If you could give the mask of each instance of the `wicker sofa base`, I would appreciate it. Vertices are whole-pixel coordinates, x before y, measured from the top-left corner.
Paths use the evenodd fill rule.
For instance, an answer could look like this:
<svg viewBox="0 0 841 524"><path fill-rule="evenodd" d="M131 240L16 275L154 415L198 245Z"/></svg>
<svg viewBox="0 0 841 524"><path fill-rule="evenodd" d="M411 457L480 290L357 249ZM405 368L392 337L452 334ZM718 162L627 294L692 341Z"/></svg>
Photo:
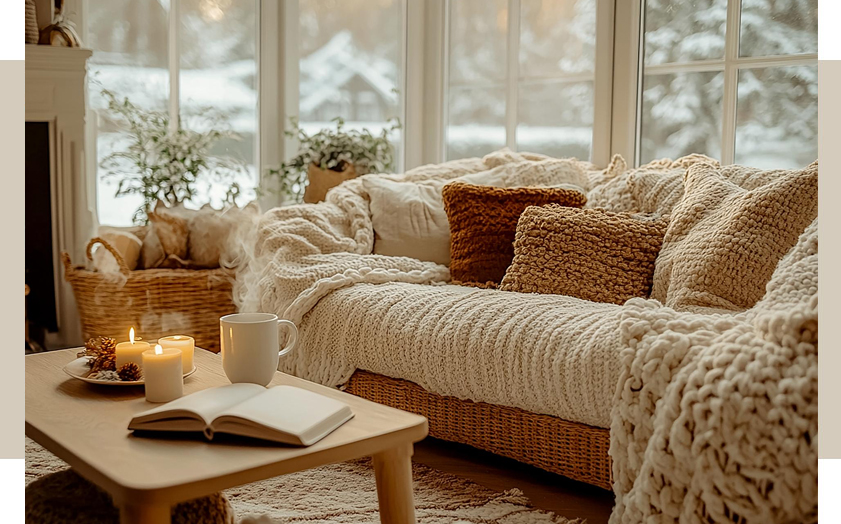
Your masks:
<svg viewBox="0 0 841 524"><path fill-rule="evenodd" d="M553 416L533 413L520 409L438 395L427 391L415 383L359 370L350 378L345 391L369 400L425 416L428 420L430 436L444 440L466 444L565 476L572 479L610 490L612 485L612 470L609 455L609 430L568 421Z"/></svg>

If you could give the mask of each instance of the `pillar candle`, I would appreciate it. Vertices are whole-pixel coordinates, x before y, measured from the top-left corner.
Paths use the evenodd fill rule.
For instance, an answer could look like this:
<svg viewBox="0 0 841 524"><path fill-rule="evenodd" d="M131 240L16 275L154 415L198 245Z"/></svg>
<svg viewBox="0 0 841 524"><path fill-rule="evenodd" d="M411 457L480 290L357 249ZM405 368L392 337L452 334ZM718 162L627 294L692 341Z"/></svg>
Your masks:
<svg viewBox="0 0 841 524"><path fill-rule="evenodd" d="M135 340L135 335L134 328L131 328L129 334L129 342L121 342L117 344L115 349L116 361L116 368L119 370L122 365L129 362L133 362L142 368L143 361L142 356L143 352L151 349L150 343L139 340Z"/></svg>
<svg viewBox="0 0 841 524"><path fill-rule="evenodd" d="M146 400L150 402L168 402L181 397L183 393L182 359L180 350L173 348L163 349L160 345L156 345L154 350L146 350L142 355L144 380Z"/></svg>
<svg viewBox="0 0 841 524"><path fill-rule="evenodd" d="M185 374L192 370L194 366L193 360L195 344L192 337L181 335L174 335L160 338L158 342L164 349L169 348L175 348L181 350L182 354L182 372Z"/></svg>

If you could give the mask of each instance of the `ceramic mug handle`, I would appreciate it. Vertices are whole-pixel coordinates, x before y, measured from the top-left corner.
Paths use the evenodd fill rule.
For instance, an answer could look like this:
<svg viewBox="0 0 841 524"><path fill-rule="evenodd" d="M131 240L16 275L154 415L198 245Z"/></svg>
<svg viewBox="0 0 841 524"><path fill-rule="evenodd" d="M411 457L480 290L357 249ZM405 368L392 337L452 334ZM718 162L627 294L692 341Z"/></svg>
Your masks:
<svg viewBox="0 0 841 524"><path fill-rule="evenodd" d="M289 332L289 336L287 346L279 351L279 358L289 353L295 346L297 342L298 330L294 323L288 320L282 319L278 319L278 330L282 327L287 327Z"/></svg>

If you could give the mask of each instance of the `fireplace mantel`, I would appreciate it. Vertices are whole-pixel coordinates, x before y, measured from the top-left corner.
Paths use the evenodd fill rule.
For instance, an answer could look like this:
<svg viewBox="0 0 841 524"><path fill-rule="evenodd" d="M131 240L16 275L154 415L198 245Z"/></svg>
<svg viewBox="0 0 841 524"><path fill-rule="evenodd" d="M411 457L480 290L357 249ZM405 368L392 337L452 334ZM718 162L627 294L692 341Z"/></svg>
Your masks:
<svg viewBox="0 0 841 524"><path fill-rule="evenodd" d="M48 346L57 347L76 345L81 342L81 331L72 290L64 280L59 255L60 251L67 251L75 263L83 263L85 244L93 234L96 224L96 185L86 160L86 63L92 53L89 49L26 45L25 77L26 81L25 118L27 122L47 122L50 127L50 152L54 266L56 286L56 298L59 332L49 335Z"/></svg>

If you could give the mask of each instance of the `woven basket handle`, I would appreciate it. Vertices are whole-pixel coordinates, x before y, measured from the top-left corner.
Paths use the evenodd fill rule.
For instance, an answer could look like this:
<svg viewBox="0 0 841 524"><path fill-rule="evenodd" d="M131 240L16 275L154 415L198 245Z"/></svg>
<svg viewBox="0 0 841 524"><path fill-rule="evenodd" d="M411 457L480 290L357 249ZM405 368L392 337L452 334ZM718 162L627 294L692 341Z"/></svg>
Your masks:
<svg viewBox="0 0 841 524"><path fill-rule="evenodd" d="M95 244L100 244L113 255L120 269L120 271L123 275L128 276L130 271L124 260L114 247L110 245L107 241L100 237L93 237L88 243L86 249L86 256L88 260L93 261L92 249Z"/></svg>

